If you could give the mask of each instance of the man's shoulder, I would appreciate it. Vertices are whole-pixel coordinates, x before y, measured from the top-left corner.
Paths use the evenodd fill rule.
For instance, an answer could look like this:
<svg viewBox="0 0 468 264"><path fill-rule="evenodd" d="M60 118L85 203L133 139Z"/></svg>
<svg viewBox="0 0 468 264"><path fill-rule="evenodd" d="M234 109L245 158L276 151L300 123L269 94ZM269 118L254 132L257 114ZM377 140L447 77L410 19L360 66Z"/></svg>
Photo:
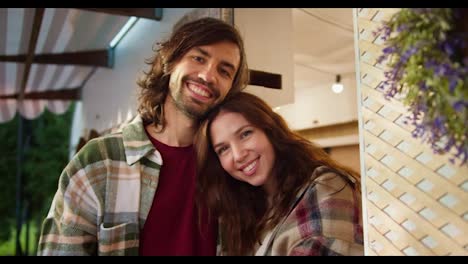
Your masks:
<svg viewBox="0 0 468 264"><path fill-rule="evenodd" d="M123 142L122 132L117 132L109 134L103 135L99 137L91 139L84 147L93 148L97 146L101 146L110 147L108 148L116 147L116 143L118 146L119 142Z"/></svg>
<svg viewBox="0 0 468 264"><path fill-rule="evenodd" d="M122 134L120 133L113 133L115 134L110 134L91 139L80 151L76 154L75 159L79 159L82 163L87 164L93 163L107 159L119 160L124 158L124 148Z"/></svg>

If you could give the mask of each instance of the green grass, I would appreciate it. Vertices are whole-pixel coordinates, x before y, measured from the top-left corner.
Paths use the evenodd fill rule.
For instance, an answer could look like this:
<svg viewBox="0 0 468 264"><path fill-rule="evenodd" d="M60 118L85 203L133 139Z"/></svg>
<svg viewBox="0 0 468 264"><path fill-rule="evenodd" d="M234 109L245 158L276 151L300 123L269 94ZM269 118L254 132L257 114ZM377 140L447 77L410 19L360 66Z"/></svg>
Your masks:
<svg viewBox="0 0 468 264"><path fill-rule="evenodd" d="M12 230L11 236L9 240L6 242L0 244L0 256L14 256L15 254L16 234L16 230ZM35 252L33 252L36 248L36 243L34 235L36 234L36 229L35 225L31 224L30 223L29 246L29 255L35 255ZM20 236L21 246L23 251L25 250L26 242L26 225L24 225L21 232L21 238Z"/></svg>

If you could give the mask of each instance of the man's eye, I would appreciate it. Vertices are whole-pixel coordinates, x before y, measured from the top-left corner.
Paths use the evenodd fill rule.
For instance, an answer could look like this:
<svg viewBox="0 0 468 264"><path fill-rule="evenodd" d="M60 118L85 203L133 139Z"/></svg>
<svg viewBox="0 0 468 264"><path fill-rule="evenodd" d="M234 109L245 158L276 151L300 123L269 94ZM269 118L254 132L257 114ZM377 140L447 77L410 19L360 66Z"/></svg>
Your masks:
<svg viewBox="0 0 468 264"><path fill-rule="evenodd" d="M229 78L231 78L231 73L229 71L222 69L221 70L221 74Z"/></svg>
<svg viewBox="0 0 468 264"><path fill-rule="evenodd" d="M198 62L202 62L200 63L204 62L204 58L199 56L193 56L193 60Z"/></svg>

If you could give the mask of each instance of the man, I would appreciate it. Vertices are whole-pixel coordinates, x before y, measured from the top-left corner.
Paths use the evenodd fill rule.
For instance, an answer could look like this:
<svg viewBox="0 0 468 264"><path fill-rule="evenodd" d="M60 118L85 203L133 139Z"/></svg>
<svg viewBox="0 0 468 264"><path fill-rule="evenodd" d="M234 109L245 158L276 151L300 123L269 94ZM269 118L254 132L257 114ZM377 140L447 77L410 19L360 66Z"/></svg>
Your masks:
<svg viewBox="0 0 468 264"><path fill-rule="evenodd" d="M192 141L200 119L206 112L224 99L228 94L237 92L244 88L248 80L248 72L243 43L238 31L230 25L214 18L204 18L183 25L173 33L169 40L161 44L150 64L151 68L138 83L141 87L139 116L119 132L92 140L80 150L63 171L59 181L59 187L48 215L44 222L38 250L38 255L212 255L216 254L217 223L199 212L194 202L195 188L195 160Z"/></svg>

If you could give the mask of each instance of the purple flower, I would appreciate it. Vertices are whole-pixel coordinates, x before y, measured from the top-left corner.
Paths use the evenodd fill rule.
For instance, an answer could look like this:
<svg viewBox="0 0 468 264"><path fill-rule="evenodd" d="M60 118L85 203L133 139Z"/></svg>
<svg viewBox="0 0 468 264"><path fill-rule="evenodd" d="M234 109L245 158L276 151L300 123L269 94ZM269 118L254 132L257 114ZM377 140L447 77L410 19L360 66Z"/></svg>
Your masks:
<svg viewBox="0 0 468 264"><path fill-rule="evenodd" d="M442 76L446 75L450 75L454 72L453 71L450 65L446 63L444 63L442 64L437 66L435 70L435 74L442 77Z"/></svg>
<svg viewBox="0 0 468 264"><path fill-rule="evenodd" d="M463 143L458 146L456 146L457 152L457 154L455 154L455 157L462 160L461 164L465 164L467 162L468 156L468 143Z"/></svg>
<svg viewBox="0 0 468 264"><path fill-rule="evenodd" d="M453 146L455 143L455 139L452 137L450 137L444 149L442 150L445 152L451 151L450 150Z"/></svg>
<svg viewBox="0 0 468 264"><path fill-rule="evenodd" d="M426 82L421 82L420 86L420 90L423 91L427 91L428 90L428 86L427 86Z"/></svg>
<svg viewBox="0 0 468 264"><path fill-rule="evenodd" d="M377 60L376 59L377 64L381 64L387 57L387 55L383 55L379 56Z"/></svg>
<svg viewBox="0 0 468 264"><path fill-rule="evenodd" d="M403 9L389 20L379 31L382 39L388 42L381 55L377 60L379 64L391 56L396 55L397 60L391 62L390 69L384 72L385 79L376 87L382 91L386 99L394 98L402 89L409 89L409 96L417 95L417 97L409 97L403 102L409 107L410 115L406 117L405 124L410 124L415 127L411 132L412 136L429 144L434 152L439 154L452 153L455 148L456 154L450 159L454 164L455 160L461 160L464 165L468 158L468 121L466 117L468 106L468 99L465 92L468 84L468 57L459 56L462 47L467 45L468 36L466 32L458 32L442 27L440 21L452 23L457 20L452 9L445 9L418 8L414 9ZM408 74L408 70L415 70L420 65L424 66L420 71ZM413 32L421 33L421 30L430 34L413 34ZM399 33L393 37L392 33ZM461 87L461 91L456 90Z"/></svg>
<svg viewBox="0 0 468 264"><path fill-rule="evenodd" d="M442 116L437 116L434 121L433 123L434 127L436 130L433 132L441 132L439 133L444 134L446 131L445 122L445 118Z"/></svg>
<svg viewBox="0 0 468 264"><path fill-rule="evenodd" d="M394 46L391 46L387 47L382 50L384 54L388 54L387 55L391 53L394 53L396 49Z"/></svg>
<svg viewBox="0 0 468 264"><path fill-rule="evenodd" d="M411 46L413 47L408 48L403 54L400 59L400 62L405 63L408 61L411 56L415 54L418 50L419 49L415 46Z"/></svg>
<svg viewBox="0 0 468 264"><path fill-rule="evenodd" d="M431 69L436 67L437 66L437 62L436 64L435 60L431 59L425 62L425 67Z"/></svg>
<svg viewBox="0 0 468 264"><path fill-rule="evenodd" d="M452 78L450 79L449 90L451 94L454 94L454 91L458 83L458 78Z"/></svg>
<svg viewBox="0 0 468 264"><path fill-rule="evenodd" d="M447 41L448 42L444 42L442 45L443 50L450 56L452 56L455 52L454 45L451 43Z"/></svg>
<svg viewBox="0 0 468 264"><path fill-rule="evenodd" d="M456 101L453 105L454 110L460 113L464 110L468 108L468 101L461 100L457 100L459 101Z"/></svg>
<svg viewBox="0 0 468 264"><path fill-rule="evenodd" d="M417 124L415 129L411 132L413 137L418 138L423 137L425 133L425 130L423 125L419 124Z"/></svg>
<svg viewBox="0 0 468 264"><path fill-rule="evenodd" d="M399 25L397 29L397 32L401 32L406 31L409 27L409 25L405 24L401 24L403 25Z"/></svg>

